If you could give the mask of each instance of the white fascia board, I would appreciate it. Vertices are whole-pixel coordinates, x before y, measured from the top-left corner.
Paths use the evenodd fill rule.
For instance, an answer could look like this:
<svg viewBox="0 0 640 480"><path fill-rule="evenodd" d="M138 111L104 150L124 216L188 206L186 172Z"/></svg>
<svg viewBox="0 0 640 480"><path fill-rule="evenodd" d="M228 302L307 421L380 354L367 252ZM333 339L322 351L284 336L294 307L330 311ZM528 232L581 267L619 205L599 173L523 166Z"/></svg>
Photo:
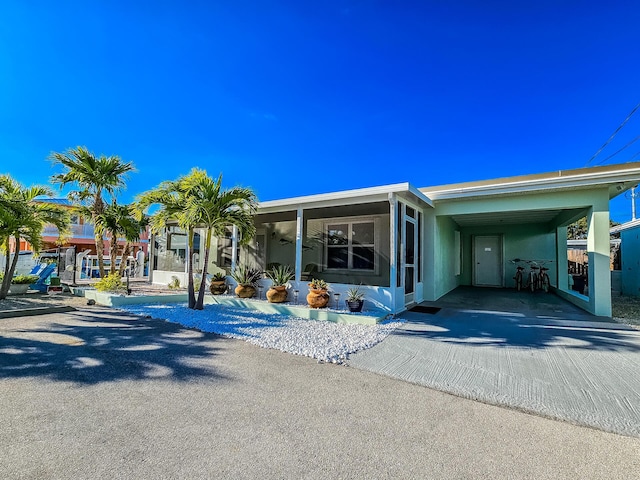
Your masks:
<svg viewBox="0 0 640 480"><path fill-rule="evenodd" d="M512 181L499 182L492 184L462 186L451 189L432 187L422 188L421 191L433 200L440 200L464 198L469 197L491 195L522 193L531 193L539 191L595 186L603 186L610 184L640 182L640 168L631 168L626 170L618 170L610 172L596 172L567 176L562 176L560 171L558 177L550 177L539 179Z"/></svg>
<svg viewBox="0 0 640 480"><path fill-rule="evenodd" d="M625 230L639 226L640 226L640 219L636 219L610 228L610 234L616 233Z"/></svg>
<svg viewBox="0 0 640 480"><path fill-rule="evenodd" d="M431 207L433 207L433 202L423 193L415 187L406 182L404 183L358 189L326 193L299 197L295 197L278 200L260 202L258 209L259 214L266 211L274 212L288 209L292 210L301 207L318 207L334 205L345 205L351 202L356 203L362 203L363 200L374 201L379 197L378 201L387 199L389 193L401 193L406 192L410 193Z"/></svg>

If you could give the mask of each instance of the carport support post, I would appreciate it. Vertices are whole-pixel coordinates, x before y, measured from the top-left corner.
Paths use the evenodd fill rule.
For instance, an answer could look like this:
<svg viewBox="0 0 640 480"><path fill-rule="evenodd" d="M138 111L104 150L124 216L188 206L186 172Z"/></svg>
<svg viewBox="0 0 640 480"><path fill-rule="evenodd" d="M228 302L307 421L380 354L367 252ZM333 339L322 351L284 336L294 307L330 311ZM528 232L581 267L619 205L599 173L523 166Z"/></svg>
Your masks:
<svg viewBox="0 0 640 480"><path fill-rule="evenodd" d="M390 206L390 253L389 257L390 263L390 276L389 283L391 296L392 312L397 314L398 310L396 305L397 289L397 271L398 267L397 262L397 249L399 248L397 238L398 205L395 193L388 193L388 199Z"/></svg>
<svg viewBox="0 0 640 480"><path fill-rule="evenodd" d="M295 281L298 285L301 280L302 266L302 257L303 243L302 239L303 231L303 208L298 206L296 216L296 233L295 256Z"/></svg>
<svg viewBox="0 0 640 480"><path fill-rule="evenodd" d="M608 200L604 206L594 202L594 205L587 216L588 223L587 244L588 260L589 264L588 269L588 288L590 309L595 315L611 317L612 313L611 302L610 244Z"/></svg>

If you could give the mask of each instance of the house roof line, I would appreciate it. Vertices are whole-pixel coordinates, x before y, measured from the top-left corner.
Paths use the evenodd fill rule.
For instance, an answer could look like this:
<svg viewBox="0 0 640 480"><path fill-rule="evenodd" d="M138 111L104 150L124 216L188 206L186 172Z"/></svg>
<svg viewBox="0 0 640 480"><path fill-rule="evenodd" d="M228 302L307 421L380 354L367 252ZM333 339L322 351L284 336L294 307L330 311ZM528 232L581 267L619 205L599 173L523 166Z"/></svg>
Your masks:
<svg viewBox="0 0 640 480"><path fill-rule="evenodd" d="M637 220L633 220L611 227L610 229L610 233L612 234L638 226L640 226L640 219L635 219Z"/></svg>
<svg viewBox="0 0 640 480"><path fill-rule="evenodd" d="M630 163L570 170L560 170L547 173L479 181L420 188L423 193L433 200L464 197L466 196L521 192L567 187L587 186L595 184L611 184L623 182L637 182L640 178L640 162L630 162Z"/></svg>
<svg viewBox="0 0 640 480"><path fill-rule="evenodd" d="M345 200L371 196L382 196L391 193L410 193L428 205L433 207L433 201L418 189L407 182L402 183L357 189L333 192L275 200L260 202L259 209L271 209L281 207L288 207L337 200Z"/></svg>

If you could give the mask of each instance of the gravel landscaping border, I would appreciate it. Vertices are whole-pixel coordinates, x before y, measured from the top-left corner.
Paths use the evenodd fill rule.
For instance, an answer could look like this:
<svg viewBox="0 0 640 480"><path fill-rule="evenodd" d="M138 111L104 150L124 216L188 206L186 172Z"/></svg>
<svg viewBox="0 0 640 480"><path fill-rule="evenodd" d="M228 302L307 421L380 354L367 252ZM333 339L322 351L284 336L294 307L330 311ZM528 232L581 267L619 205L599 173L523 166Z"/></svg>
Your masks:
<svg viewBox="0 0 640 480"><path fill-rule="evenodd" d="M372 347L381 341L403 323L398 321L384 322L376 325L338 324L326 321L311 320L283 315L272 314L221 305L206 305L203 311L188 309L185 303L178 304L154 304L121 306L120 310L130 313L168 321L197 329L204 332L209 332L243 340L264 348L276 349L285 352L314 358L320 361L334 363L342 363L347 359L349 354Z"/></svg>

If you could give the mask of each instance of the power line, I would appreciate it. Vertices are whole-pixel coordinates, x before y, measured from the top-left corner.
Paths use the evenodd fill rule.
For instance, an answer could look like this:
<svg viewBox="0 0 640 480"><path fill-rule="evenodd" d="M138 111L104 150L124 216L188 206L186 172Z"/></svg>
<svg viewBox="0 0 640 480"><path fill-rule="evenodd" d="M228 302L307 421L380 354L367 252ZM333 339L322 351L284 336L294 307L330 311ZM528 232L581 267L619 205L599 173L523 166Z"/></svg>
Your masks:
<svg viewBox="0 0 640 480"><path fill-rule="evenodd" d="M601 165L605 163L605 162L625 149L631 145L635 142L640 139L640 134L633 139L625 145L615 152L607 157L603 160L595 164L597 165Z"/></svg>
<svg viewBox="0 0 640 480"><path fill-rule="evenodd" d="M589 166L589 165L602 151L613 139L640 107L640 103L638 103L627 116L621 124L617 128L609 138L598 150L586 163L585 166Z"/></svg>

